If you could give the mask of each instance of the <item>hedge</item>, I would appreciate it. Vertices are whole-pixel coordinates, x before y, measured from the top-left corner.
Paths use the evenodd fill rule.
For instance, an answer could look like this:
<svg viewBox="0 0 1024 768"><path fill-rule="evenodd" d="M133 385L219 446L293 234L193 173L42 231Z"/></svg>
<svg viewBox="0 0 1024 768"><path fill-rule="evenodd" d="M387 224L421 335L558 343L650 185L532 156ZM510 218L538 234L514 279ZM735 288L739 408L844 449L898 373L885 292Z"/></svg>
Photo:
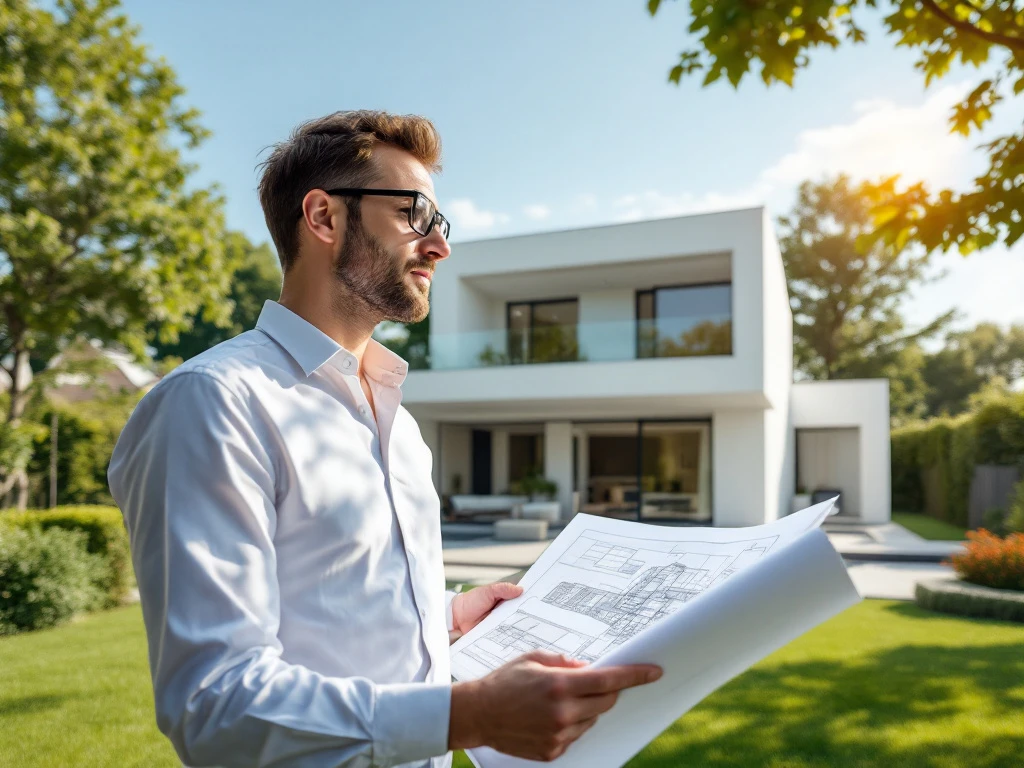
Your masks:
<svg viewBox="0 0 1024 768"><path fill-rule="evenodd" d="M1009 621L1024 622L1024 592L1014 592L973 585L952 578L932 580L918 583L915 589L915 600L922 608L966 617L996 619Z"/></svg>
<svg viewBox="0 0 1024 768"><path fill-rule="evenodd" d="M954 418L939 418L903 427L892 432L891 454L892 472L892 502L894 508L920 512L965 527L969 527L968 512L971 485L975 467L982 464L1017 465L1024 463L1024 392L989 398L972 413Z"/></svg>
<svg viewBox="0 0 1024 768"><path fill-rule="evenodd" d="M103 556L105 566L100 575L97 585L105 596L102 607L112 607L121 603L127 595L134 582L127 534L121 513L117 507L97 506L57 507L45 510L11 511L0 512L0 521L21 528L39 527L45 530L55 527L67 530L80 531L85 534L85 545L87 553Z"/></svg>

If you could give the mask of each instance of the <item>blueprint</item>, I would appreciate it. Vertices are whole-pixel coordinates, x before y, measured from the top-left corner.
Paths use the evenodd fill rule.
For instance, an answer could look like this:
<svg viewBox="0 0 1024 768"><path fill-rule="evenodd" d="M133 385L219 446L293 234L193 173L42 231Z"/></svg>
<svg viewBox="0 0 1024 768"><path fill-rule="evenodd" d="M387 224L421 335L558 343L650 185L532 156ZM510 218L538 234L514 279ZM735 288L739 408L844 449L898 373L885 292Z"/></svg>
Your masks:
<svg viewBox="0 0 1024 768"><path fill-rule="evenodd" d="M657 663L665 672L659 682L622 692L619 703L551 765L576 768L622 764L677 718L726 681L776 649L860 599L839 556L818 526L833 511L834 499L762 526L739 528L662 527L577 514L522 578L523 595L504 603L451 647L452 671L455 680L476 679L530 651L543 649L602 666L638 663ZM466 752L480 768L522 768L535 764L483 747Z"/></svg>
<svg viewBox="0 0 1024 768"><path fill-rule="evenodd" d="M535 586L512 614L470 643L463 644L453 656L453 665L458 667L457 676L468 678L479 676L527 652L542 648L590 663L739 570L762 558L780 540L778 535L718 542L695 539L677 542L665 541L662 529L656 529L647 537L616 535L599 527L603 520L596 518L581 526L575 538L535 576ZM676 529L675 534L695 529Z"/></svg>

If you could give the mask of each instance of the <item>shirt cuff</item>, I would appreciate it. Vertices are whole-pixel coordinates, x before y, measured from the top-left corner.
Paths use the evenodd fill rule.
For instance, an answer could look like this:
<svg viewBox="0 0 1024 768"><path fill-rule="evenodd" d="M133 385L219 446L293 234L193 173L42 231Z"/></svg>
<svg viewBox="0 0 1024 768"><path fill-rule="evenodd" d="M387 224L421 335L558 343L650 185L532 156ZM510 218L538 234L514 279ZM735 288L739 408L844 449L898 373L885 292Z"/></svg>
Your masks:
<svg viewBox="0 0 1024 768"><path fill-rule="evenodd" d="M460 593L449 591L445 591L446 609L446 627L449 632L454 631L453 604L454 600L458 595Z"/></svg>
<svg viewBox="0 0 1024 768"><path fill-rule="evenodd" d="M448 752L451 697L451 684L407 683L377 684L373 720L373 765L393 766L444 755Z"/></svg>

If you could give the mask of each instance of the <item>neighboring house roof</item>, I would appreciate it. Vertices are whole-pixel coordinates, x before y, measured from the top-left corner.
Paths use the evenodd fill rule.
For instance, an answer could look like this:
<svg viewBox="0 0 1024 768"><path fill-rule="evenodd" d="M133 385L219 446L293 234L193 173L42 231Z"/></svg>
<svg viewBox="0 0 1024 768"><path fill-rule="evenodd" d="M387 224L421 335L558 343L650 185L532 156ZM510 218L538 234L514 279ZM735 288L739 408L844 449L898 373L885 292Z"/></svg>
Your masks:
<svg viewBox="0 0 1024 768"><path fill-rule="evenodd" d="M91 339L88 343L80 343L54 358L48 367L52 368L69 358L80 361L94 360L102 357L110 365L107 369L99 373L92 379L85 374L75 373L57 374L54 386L49 388L48 394L56 399L71 402L75 402L92 399L99 394L98 390L104 386L115 392L123 390L133 391L148 390L161 378L158 374L136 363L129 353L120 350L104 348L101 342ZM32 373L26 360L19 370L20 382L24 388L32 381ZM11 383L10 376L0 368L0 392L9 391ZM3 364L10 365L11 360L7 357Z"/></svg>
<svg viewBox="0 0 1024 768"><path fill-rule="evenodd" d="M58 366L67 356L79 360L88 360L102 357L109 364L109 368L98 374L93 382L85 374L60 374L56 377L55 386L49 390L50 395L57 399L73 402L92 399L97 396L99 386L105 386L115 392L123 390L133 391L147 390L159 380L160 376L135 362L131 355L121 350L104 348L101 342L94 339L85 344L80 343L58 356L50 363L50 367Z"/></svg>

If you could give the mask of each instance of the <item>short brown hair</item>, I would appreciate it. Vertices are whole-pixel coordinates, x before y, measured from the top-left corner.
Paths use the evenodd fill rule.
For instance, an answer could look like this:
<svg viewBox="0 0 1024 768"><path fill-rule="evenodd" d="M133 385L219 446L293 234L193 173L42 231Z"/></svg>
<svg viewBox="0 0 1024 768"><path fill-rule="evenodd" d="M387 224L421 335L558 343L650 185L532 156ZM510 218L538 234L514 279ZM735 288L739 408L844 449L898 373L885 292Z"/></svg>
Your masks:
<svg viewBox="0 0 1024 768"><path fill-rule="evenodd" d="M413 115L395 115L381 111L360 110L339 112L304 123L295 129L288 140L275 145L268 159L261 164L262 172L258 192L268 228L278 251L283 271L287 271L298 256L298 218L302 201L308 190L320 188L367 186L380 176L373 162L373 148L379 144L388 144L409 152L433 174L440 170L441 143L439 134L429 119ZM358 217L358 200L348 202L353 214Z"/></svg>

